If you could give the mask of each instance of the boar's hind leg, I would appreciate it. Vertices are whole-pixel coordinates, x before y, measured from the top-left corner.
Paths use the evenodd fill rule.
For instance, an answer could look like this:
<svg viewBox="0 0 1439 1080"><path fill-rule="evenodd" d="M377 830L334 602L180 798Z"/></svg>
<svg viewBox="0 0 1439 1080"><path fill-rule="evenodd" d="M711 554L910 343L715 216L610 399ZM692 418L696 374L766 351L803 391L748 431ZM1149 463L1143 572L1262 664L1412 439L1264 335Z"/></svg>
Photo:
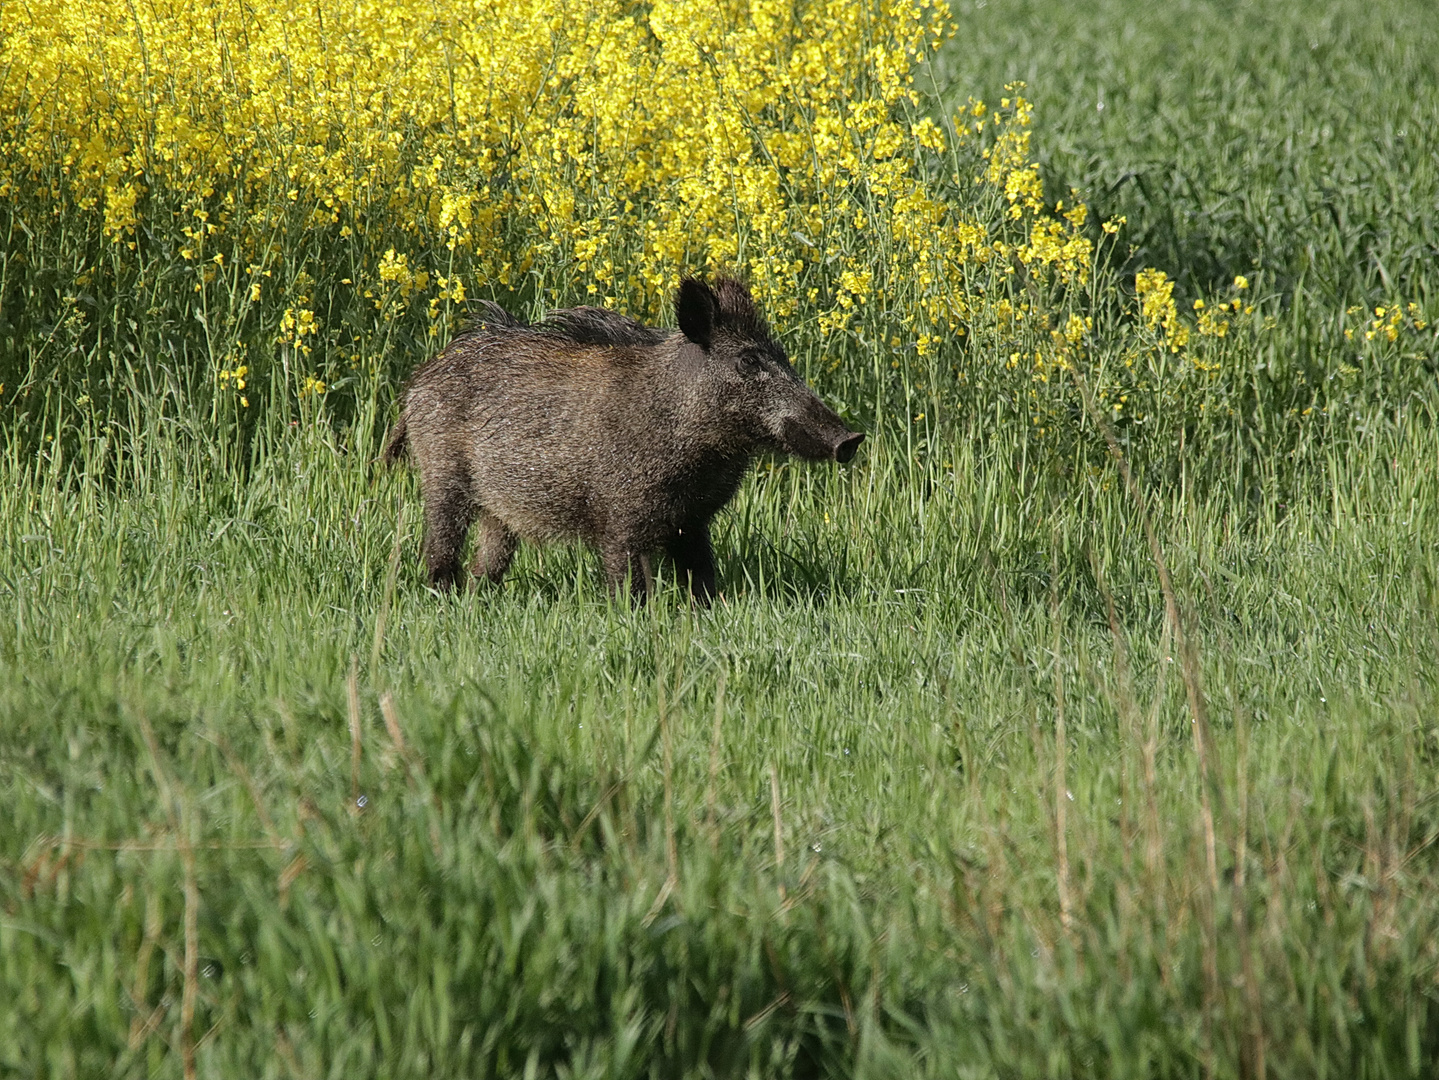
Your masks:
<svg viewBox="0 0 1439 1080"><path fill-rule="evenodd" d="M687 586L691 595L702 604L708 604L715 594L716 588L714 556L707 526L703 524L693 524L680 529L667 545L667 552L674 564L677 577L681 585Z"/></svg>
<svg viewBox="0 0 1439 1080"><path fill-rule="evenodd" d="M474 506L465 485L456 481L428 485L425 491L425 531L424 550L431 587L447 592L460 580L461 555L466 535L474 516Z"/></svg>
<svg viewBox="0 0 1439 1080"><path fill-rule="evenodd" d="M476 551L471 564L471 571L474 576L498 584L504 576L517 549L518 538L512 530L492 514L482 510L477 521Z"/></svg>

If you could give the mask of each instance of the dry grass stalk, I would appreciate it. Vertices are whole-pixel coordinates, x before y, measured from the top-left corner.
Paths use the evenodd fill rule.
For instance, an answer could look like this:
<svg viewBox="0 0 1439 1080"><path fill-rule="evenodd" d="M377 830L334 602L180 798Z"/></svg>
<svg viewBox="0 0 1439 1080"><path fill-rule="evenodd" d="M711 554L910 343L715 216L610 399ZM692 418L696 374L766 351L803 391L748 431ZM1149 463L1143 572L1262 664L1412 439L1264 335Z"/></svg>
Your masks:
<svg viewBox="0 0 1439 1080"><path fill-rule="evenodd" d="M1095 582L1105 602L1108 624L1114 649L1113 659L1116 681L1115 698L1126 736L1126 751L1121 758L1121 789L1123 800L1121 811L1121 832L1127 861L1132 839L1132 808L1134 784L1131 775L1131 758L1134 751L1142 748L1143 739L1128 647L1117 616L1117 610L1096 552L1091 548L1088 553ZM1146 783L1146 802L1151 811L1147 824L1157 828L1157 811L1153 807L1154 790ZM1148 868L1152 875L1154 868L1151 864Z"/></svg>
<svg viewBox="0 0 1439 1080"><path fill-rule="evenodd" d="M658 718L662 747L662 756L666 850L668 882L665 894L669 892L678 878L678 866L677 845L673 800L673 753L666 682L659 656L659 640L657 636L656 641L657 700ZM679 671L677 662L676 685L679 681Z"/></svg>
<svg viewBox="0 0 1439 1080"><path fill-rule="evenodd" d="M785 859L781 810L781 797L776 765L771 761L769 772L774 838L775 862L777 874L782 873ZM779 892L782 899L785 895L784 885L780 883Z"/></svg>
<svg viewBox="0 0 1439 1080"><path fill-rule="evenodd" d="M1067 822L1067 744L1063 671L1061 657L1060 608L1058 594L1058 539L1056 534L1052 551L1052 563L1050 604L1053 629L1053 652L1052 656L1056 715L1054 740L1055 744L1054 780L1055 786L1055 840L1057 864L1057 885L1062 929L1072 944L1076 944L1068 851Z"/></svg>
<svg viewBox="0 0 1439 1080"><path fill-rule="evenodd" d="M390 611L400 563L405 521L406 504L401 498L397 503L395 534L386 575L381 606L376 621L369 667L372 683L377 677Z"/></svg>
<svg viewBox="0 0 1439 1080"><path fill-rule="evenodd" d="M1172 635L1170 623L1166 620L1162 628L1158 654L1159 660L1154 691L1146 726L1142 758L1147 798L1148 839L1146 858L1151 873L1157 883L1161 874L1164 836L1158 806L1157 756L1160 738L1160 715L1166 691L1168 674L1171 661ZM1164 896L1162 888L1159 893L1161 904Z"/></svg>
<svg viewBox="0 0 1439 1080"><path fill-rule="evenodd" d="M392 694L388 690L380 695L379 704L383 720L388 734L397 752L402 758L407 760L409 752L399 721Z"/></svg>
<svg viewBox="0 0 1439 1080"><path fill-rule="evenodd" d="M1198 657L1191 635L1186 632L1176 591L1146 503L1111 426L1095 405L1086 380L1076 368L1071 370L1085 410L1102 434L1110 454L1119 469L1124 485L1140 516L1151 557L1157 571L1166 610L1166 619L1177 645L1191 719L1191 728L1200 777L1201 824L1204 838L1208 891L1203 898L1205 911L1204 964L1208 1008L1204 1009L1206 1075L1213 1076L1212 1010L1222 997L1218 969L1216 898L1219 890L1215 817L1211 792L1215 785L1207 706L1201 685Z"/></svg>
<svg viewBox="0 0 1439 1080"><path fill-rule="evenodd" d="M706 827L710 834L712 845L717 843L716 816L717 782L727 679L727 669L721 669L717 682L709 760L708 778L705 798L706 810Z"/></svg>
<svg viewBox="0 0 1439 1080"><path fill-rule="evenodd" d="M192 1080L196 1075L193 1027L198 985L198 912L200 901L194 855L194 838L190 832L194 824L189 806L169 779L155 735L146 715L138 711L137 721L149 754L153 773L177 840L183 871L183 928L184 936L183 979L179 1037L184 1080Z"/></svg>
<svg viewBox="0 0 1439 1080"><path fill-rule="evenodd" d="M1235 773L1237 816L1234 846L1235 867L1232 885L1232 916L1240 959L1244 1015L1240 1067L1245 1080L1266 1080L1266 1050L1260 982L1248 919L1247 902L1247 879L1249 815L1248 767L1250 740L1248 713L1231 677L1228 681L1236 734L1236 758ZM1235 654L1221 619L1216 619L1221 652L1233 671ZM1212 583L1206 573L1203 578L1211 605L1216 604Z"/></svg>
<svg viewBox="0 0 1439 1080"><path fill-rule="evenodd" d="M1143 793L1143 814L1145 887L1161 933L1168 938L1166 889L1162 867L1163 833L1158 806L1158 783L1156 773L1160 707L1163 699L1168 666L1165 662L1170 646L1168 622L1162 627L1155 691L1147 725L1142 720L1129 648L1118 617L1115 603L1096 553L1092 549L1090 555L1095 581L1105 601L1109 627L1114 646L1114 661L1117 682L1116 695L1129 747L1139 751L1141 786ZM1130 752L1122 757L1125 806L1133 799L1133 786L1129 774ZM1167 946L1159 949L1159 970L1166 987L1170 987L1168 966L1162 958L1167 955ZM1127 866L1130 816L1126 811L1121 817Z"/></svg>
<svg viewBox="0 0 1439 1080"><path fill-rule="evenodd" d="M181 1047L185 1080L192 1080L196 1075L194 1028L194 1019L198 989L198 911L200 902L193 846L189 842L188 831L189 821L185 821L185 842L180 851L184 876L184 969L181 1014ZM187 819L190 814L186 813L181 816Z"/></svg>
<svg viewBox="0 0 1439 1080"><path fill-rule="evenodd" d="M160 905L154 893L150 892L147 897L144 935L137 956L134 982L130 997L136 1012L131 1021L127 1048L133 1052L139 1048L158 1025L166 1007L160 1003L150 1010L147 1006L149 975L149 963L163 927Z"/></svg>
<svg viewBox="0 0 1439 1080"><path fill-rule="evenodd" d="M271 817L265 807L260 792L249 771L235 753L228 740L218 734L213 740L224 756L228 767L239 776L248 793L262 827L270 844L277 847L285 846Z"/></svg>
<svg viewBox="0 0 1439 1080"><path fill-rule="evenodd" d="M346 683L349 728L351 739L351 783L350 808L352 813L359 811L359 779L362 749L362 735L358 680L358 658L352 655Z"/></svg>

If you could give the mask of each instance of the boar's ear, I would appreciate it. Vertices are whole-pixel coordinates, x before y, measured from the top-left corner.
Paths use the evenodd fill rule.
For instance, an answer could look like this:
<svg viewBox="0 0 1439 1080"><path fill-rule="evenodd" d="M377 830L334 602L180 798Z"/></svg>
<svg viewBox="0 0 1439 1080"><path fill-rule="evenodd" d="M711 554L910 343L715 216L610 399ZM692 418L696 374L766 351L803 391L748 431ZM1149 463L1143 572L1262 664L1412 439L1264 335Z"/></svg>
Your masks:
<svg viewBox="0 0 1439 1080"><path fill-rule="evenodd" d="M715 279L713 289L717 304L716 322L743 338L763 340L770 337L770 330L759 311L749 290L742 282L733 278L721 276Z"/></svg>
<svg viewBox="0 0 1439 1080"><path fill-rule="evenodd" d="M676 314L679 327L687 339L705 348L710 346L719 305L715 294L706 284L693 278L684 278L681 283L675 302Z"/></svg>

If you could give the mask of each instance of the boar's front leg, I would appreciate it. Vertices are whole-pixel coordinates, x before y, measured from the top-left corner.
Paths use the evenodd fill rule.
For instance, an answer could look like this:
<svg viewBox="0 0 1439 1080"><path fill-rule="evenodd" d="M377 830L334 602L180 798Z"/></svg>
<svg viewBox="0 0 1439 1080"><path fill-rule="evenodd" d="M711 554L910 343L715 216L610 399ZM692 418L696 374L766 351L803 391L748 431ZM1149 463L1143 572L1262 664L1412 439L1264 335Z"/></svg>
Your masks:
<svg viewBox="0 0 1439 1080"><path fill-rule="evenodd" d="M653 572L652 559L648 553L634 551L628 542L610 542L601 551L608 585L612 594L619 597L628 586L632 601L637 604L644 602L653 585Z"/></svg>
<svg viewBox="0 0 1439 1080"><path fill-rule="evenodd" d="M716 591L716 572L712 546L707 525L700 523L683 526L667 543L667 552L674 564L679 582L688 588L691 595L702 604L709 605Z"/></svg>
<svg viewBox="0 0 1439 1080"><path fill-rule="evenodd" d="M512 530L490 512L481 510L476 525L476 549L471 565L471 571L475 578L483 578L495 584L500 582L508 568L517 548L518 538Z"/></svg>

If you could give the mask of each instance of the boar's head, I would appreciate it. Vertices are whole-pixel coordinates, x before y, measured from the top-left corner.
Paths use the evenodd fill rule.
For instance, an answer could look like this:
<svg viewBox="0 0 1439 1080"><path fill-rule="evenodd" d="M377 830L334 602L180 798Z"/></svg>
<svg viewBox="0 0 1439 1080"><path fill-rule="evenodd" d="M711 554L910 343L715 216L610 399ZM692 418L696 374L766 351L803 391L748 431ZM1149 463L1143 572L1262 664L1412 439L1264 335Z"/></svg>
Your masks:
<svg viewBox="0 0 1439 1080"><path fill-rule="evenodd" d="M747 288L736 280L720 277L712 287L691 277L683 280L676 298L677 322L686 339L704 352L702 383L717 418L723 416L726 433L752 447L778 450L811 460L850 461L864 436L852 430L799 378L779 344L774 341Z"/></svg>

